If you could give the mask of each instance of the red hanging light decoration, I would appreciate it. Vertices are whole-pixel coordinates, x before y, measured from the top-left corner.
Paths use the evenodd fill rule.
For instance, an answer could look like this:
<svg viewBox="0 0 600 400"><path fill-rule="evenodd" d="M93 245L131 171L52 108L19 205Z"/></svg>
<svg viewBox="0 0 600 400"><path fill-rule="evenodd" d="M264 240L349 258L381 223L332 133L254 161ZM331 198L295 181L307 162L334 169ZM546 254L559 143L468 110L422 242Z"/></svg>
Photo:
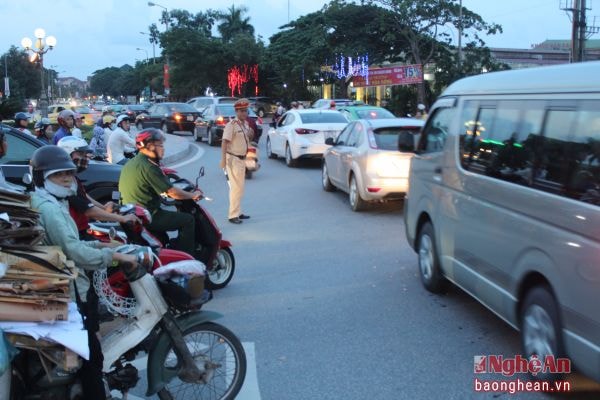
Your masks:
<svg viewBox="0 0 600 400"><path fill-rule="evenodd" d="M231 91L231 96L234 97L236 93L240 96L242 89L243 85L251 80L255 81L255 94L258 95L258 64L250 65L245 64L240 67L234 66L228 70L228 86Z"/></svg>

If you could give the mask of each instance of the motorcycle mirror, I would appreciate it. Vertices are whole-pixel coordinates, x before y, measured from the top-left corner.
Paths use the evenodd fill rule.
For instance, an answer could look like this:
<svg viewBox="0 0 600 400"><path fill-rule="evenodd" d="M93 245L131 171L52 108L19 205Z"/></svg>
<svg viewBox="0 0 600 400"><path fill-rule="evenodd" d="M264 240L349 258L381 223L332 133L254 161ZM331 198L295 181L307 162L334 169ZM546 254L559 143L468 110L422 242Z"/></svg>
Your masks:
<svg viewBox="0 0 600 400"><path fill-rule="evenodd" d="M33 183L32 176L30 173L25 173L22 178L22 182L27 185L31 185L32 181Z"/></svg>
<svg viewBox="0 0 600 400"><path fill-rule="evenodd" d="M110 239L113 240L114 240L117 235L117 232L115 228L114 227L110 227L108 234Z"/></svg>
<svg viewBox="0 0 600 400"><path fill-rule="evenodd" d="M200 169L199 173L199 177L203 177L205 174L205 170L203 165Z"/></svg>
<svg viewBox="0 0 600 400"><path fill-rule="evenodd" d="M121 198L121 195L119 191L113 191L112 194L111 198L113 201L120 202Z"/></svg>

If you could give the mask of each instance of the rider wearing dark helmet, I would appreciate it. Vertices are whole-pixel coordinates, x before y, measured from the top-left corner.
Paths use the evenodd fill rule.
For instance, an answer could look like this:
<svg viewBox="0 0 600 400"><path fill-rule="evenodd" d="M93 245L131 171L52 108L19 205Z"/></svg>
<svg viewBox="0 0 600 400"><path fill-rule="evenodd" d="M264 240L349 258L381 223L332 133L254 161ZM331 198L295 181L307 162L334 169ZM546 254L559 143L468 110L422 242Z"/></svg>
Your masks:
<svg viewBox="0 0 600 400"><path fill-rule="evenodd" d="M74 178L77 168L66 151L57 146L47 145L36 150L33 154L30 162L35 190L31 197L32 207L40 212L40 221L46 232L43 244L60 247L65 254L80 270L75 282L76 286L75 296L87 330L90 353L89 361L84 360L82 368L78 371L82 386L84 399L105 399L106 395L102 378L102 368L103 358L99 340L96 333L99 329L97 311L97 297L93 289L89 290L90 282L85 272L108 268L115 261L132 265L138 264L136 255L116 253L111 249L113 245L108 243L80 241L76 225L70 215L67 198L76 192L77 186Z"/></svg>
<svg viewBox="0 0 600 400"><path fill-rule="evenodd" d="M122 196L123 203L131 203L138 204L148 209L152 216L152 222L147 226L149 230L159 233L176 230L178 231L177 248L191 255L195 254L195 236L194 217L190 214L163 210L160 206L161 202L160 195L164 193L177 200L198 200L202 195L202 191L187 192L174 186L160 168L160 161L164 155L164 135L159 129L149 128L138 133L136 137L136 147L140 152L125 165L121 172L119 183L119 190Z"/></svg>
<svg viewBox="0 0 600 400"><path fill-rule="evenodd" d="M59 127L53 138L53 144L57 144L59 140L66 136L71 136L72 134L71 132L74 126L75 113L70 110L66 109L61 111L58 115L57 120Z"/></svg>
<svg viewBox="0 0 600 400"><path fill-rule="evenodd" d="M21 132L25 134L32 135L30 131L27 129L29 121L29 119L26 113L22 112L18 112L15 116L14 118L15 122L15 128Z"/></svg>
<svg viewBox="0 0 600 400"><path fill-rule="evenodd" d="M42 118L40 121L36 122L34 129L35 131L35 135L38 139L46 144L51 144L51 140L54 134L53 128L48 118Z"/></svg>

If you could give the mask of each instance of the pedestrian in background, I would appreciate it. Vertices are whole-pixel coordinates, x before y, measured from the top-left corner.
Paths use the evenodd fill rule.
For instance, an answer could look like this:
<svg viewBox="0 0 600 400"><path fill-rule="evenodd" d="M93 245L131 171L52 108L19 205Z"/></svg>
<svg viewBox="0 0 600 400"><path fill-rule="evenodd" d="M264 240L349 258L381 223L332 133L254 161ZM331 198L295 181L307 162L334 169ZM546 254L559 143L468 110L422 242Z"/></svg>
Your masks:
<svg viewBox="0 0 600 400"><path fill-rule="evenodd" d="M21 132L28 135L33 136L31 132L27 129L29 121L28 115L23 112L18 112L15 116L14 118L15 122L15 128Z"/></svg>
<svg viewBox="0 0 600 400"><path fill-rule="evenodd" d="M246 169L245 160L249 145L249 141L253 138L254 134L247 120L249 103L248 99L239 99L234 104L236 117L229 122L224 128L221 147L222 151L220 167L225 169L228 179L230 188L229 195L229 205L228 218L229 222L236 224L241 224L242 220L251 218L247 215L241 213L241 201L244 193L245 175Z"/></svg>

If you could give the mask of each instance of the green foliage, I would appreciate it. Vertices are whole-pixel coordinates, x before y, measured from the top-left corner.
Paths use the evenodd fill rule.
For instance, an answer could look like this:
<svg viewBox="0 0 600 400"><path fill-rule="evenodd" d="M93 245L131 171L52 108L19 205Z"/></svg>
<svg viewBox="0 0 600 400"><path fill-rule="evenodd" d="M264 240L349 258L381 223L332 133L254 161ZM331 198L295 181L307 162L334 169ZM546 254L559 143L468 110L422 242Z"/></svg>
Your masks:
<svg viewBox="0 0 600 400"><path fill-rule="evenodd" d="M3 68L6 61L9 80L10 90L10 98L4 96L0 102L0 116L7 118L11 118L17 111L23 111L26 107L26 99L38 99L41 91L40 73L39 64L31 63L26 52L12 45L9 50L1 56L2 60L1 64Z"/></svg>

